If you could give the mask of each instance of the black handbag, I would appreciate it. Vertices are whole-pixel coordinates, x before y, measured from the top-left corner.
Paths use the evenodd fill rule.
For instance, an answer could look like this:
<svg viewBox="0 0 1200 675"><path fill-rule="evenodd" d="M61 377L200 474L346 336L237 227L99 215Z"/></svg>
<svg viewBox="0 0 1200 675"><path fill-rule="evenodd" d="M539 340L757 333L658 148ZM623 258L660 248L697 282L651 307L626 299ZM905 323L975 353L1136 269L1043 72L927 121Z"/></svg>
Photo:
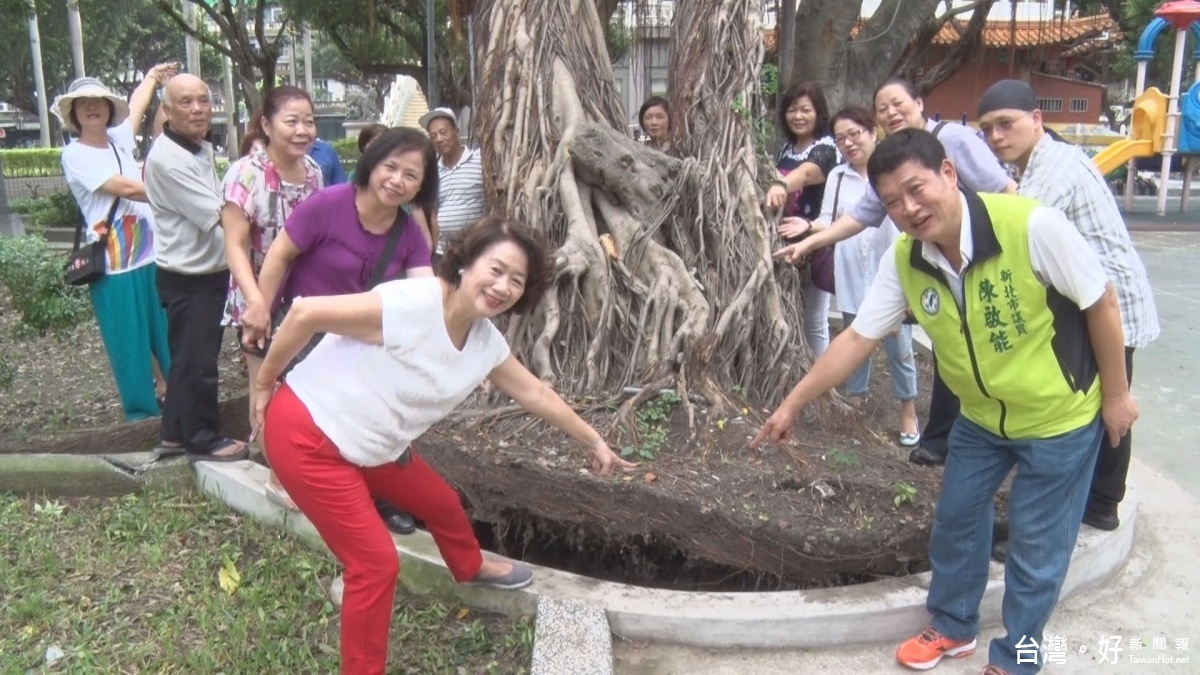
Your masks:
<svg viewBox="0 0 1200 675"><path fill-rule="evenodd" d="M65 280L67 284L77 286L86 285L103 277L106 273L105 255L109 233L113 225L113 219L122 198L115 196L105 221L107 227L96 242L81 246L84 231L88 226L85 215L80 211L79 224L76 230L73 248L65 268ZM123 175L123 169L119 154L111 141L110 146L116 156L119 170L117 175Z"/></svg>
<svg viewBox="0 0 1200 675"><path fill-rule="evenodd" d="M369 291L381 283L408 222L408 215L401 209L395 222L389 232L380 257L377 261L365 289ZM306 358L322 339L326 333L318 333L313 335L309 341L283 370L280 377L287 375L296 365ZM272 316L272 325L276 331L286 317L291 306L290 302L281 305Z"/></svg>

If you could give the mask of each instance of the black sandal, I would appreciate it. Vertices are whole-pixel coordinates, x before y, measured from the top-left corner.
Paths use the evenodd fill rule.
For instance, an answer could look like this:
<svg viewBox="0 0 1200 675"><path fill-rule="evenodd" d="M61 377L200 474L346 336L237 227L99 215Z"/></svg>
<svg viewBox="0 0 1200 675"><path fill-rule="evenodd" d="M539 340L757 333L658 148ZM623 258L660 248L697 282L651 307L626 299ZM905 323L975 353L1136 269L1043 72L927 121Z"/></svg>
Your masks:
<svg viewBox="0 0 1200 675"><path fill-rule="evenodd" d="M205 461L218 462L233 462L243 460L249 458L249 446L243 442L232 439L224 439L214 445L206 452L196 452L189 450L186 453L187 458L193 462ZM233 454L221 455L216 453L231 447L240 447L239 451Z"/></svg>

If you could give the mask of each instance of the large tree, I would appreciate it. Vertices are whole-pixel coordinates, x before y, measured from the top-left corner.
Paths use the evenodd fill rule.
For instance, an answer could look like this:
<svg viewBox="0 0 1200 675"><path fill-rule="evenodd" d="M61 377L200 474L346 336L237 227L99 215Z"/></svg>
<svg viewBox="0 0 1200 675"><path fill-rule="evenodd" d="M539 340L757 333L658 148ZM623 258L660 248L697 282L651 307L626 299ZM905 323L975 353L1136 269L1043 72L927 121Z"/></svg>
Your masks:
<svg viewBox="0 0 1200 675"><path fill-rule="evenodd" d="M718 407L730 391L745 389L756 401L775 401L796 378L805 359L797 273L771 262L772 230L760 207L759 164L744 111L746 94L754 92L762 56L761 1L725 0L677 5L672 43L672 111L679 157L670 157L634 143L623 130L625 118L605 49L602 19L593 0L521 0L503 3L476 3L474 15L478 68L476 100L490 103L478 106L476 121L491 209L531 223L544 230L556 248L557 284L536 313L508 324L510 342L540 376L573 395L615 396L630 385L643 392L626 403L626 412L663 387L675 387L686 402L693 393Z"/></svg>
<svg viewBox="0 0 1200 675"><path fill-rule="evenodd" d="M932 38L945 24L953 22L960 31L959 44L944 62L918 81L918 87L928 90L949 76L975 52L989 10L996 0L977 0L967 5L944 9L947 0L883 0L869 19L861 20L863 0L803 0L798 6L793 33L793 80L810 79L821 83L831 104L835 108L847 103L868 101L877 85L892 75L907 69L911 75L926 58L932 45ZM965 20L966 12L974 12L970 20Z"/></svg>
<svg viewBox="0 0 1200 675"><path fill-rule="evenodd" d="M152 0L155 6L179 28L222 55L230 58L240 89L249 109L256 110L261 107L262 92L277 85L276 67L285 39L296 27L291 15L285 12L277 25L269 24L267 10L279 4L273 0L207 0L195 3L199 19L196 27L189 26L182 13L180 0ZM206 21L216 28L215 34L206 27Z"/></svg>
<svg viewBox="0 0 1200 675"><path fill-rule="evenodd" d="M130 92L141 76L156 63L184 58L183 32L153 5L152 0L78 0L83 26L84 49L88 75L97 77L118 91ZM23 18L19 21L0 21L0 61L4 66L0 71L0 98L30 112L37 108L27 28L24 18L28 0L0 0L0 16ZM44 72L50 96L63 90L74 77L68 39L65 3L57 0L39 0L36 4L40 29ZM202 50L207 67L220 68L212 50Z"/></svg>

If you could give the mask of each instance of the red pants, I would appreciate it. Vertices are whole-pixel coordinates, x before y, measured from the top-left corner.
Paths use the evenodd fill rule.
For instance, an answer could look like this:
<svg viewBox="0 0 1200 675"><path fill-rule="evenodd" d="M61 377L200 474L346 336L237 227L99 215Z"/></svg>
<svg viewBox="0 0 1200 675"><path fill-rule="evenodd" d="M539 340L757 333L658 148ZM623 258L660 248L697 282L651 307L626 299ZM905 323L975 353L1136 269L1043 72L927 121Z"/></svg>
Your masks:
<svg viewBox="0 0 1200 675"><path fill-rule="evenodd" d="M457 493L418 455L405 466L392 463L376 467L361 467L348 462L314 422L307 409L286 384L279 389L268 407L264 428L264 449L279 481L314 526L345 569L343 602L341 612L341 673L360 675L385 673L391 615L400 562L394 542L374 506L374 498L381 498L425 523L456 582L473 579L483 563L480 549Z"/></svg>

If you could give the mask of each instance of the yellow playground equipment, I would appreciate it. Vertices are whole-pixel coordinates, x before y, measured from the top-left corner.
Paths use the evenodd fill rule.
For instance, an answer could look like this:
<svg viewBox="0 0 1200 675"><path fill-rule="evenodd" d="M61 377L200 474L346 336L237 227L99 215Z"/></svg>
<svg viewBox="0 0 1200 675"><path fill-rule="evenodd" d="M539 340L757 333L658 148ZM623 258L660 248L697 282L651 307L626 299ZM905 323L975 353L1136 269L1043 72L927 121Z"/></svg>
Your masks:
<svg viewBox="0 0 1200 675"><path fill-rule="evenodd" d="M1147 89L1134 101L1129 138L1112 144L1094 156L1093 160L1101 174L1106 175L1126 163L1131 159L1154 156L1162 151L1167 121L1168 99L1159 89L1152 87Z"/></svg>

